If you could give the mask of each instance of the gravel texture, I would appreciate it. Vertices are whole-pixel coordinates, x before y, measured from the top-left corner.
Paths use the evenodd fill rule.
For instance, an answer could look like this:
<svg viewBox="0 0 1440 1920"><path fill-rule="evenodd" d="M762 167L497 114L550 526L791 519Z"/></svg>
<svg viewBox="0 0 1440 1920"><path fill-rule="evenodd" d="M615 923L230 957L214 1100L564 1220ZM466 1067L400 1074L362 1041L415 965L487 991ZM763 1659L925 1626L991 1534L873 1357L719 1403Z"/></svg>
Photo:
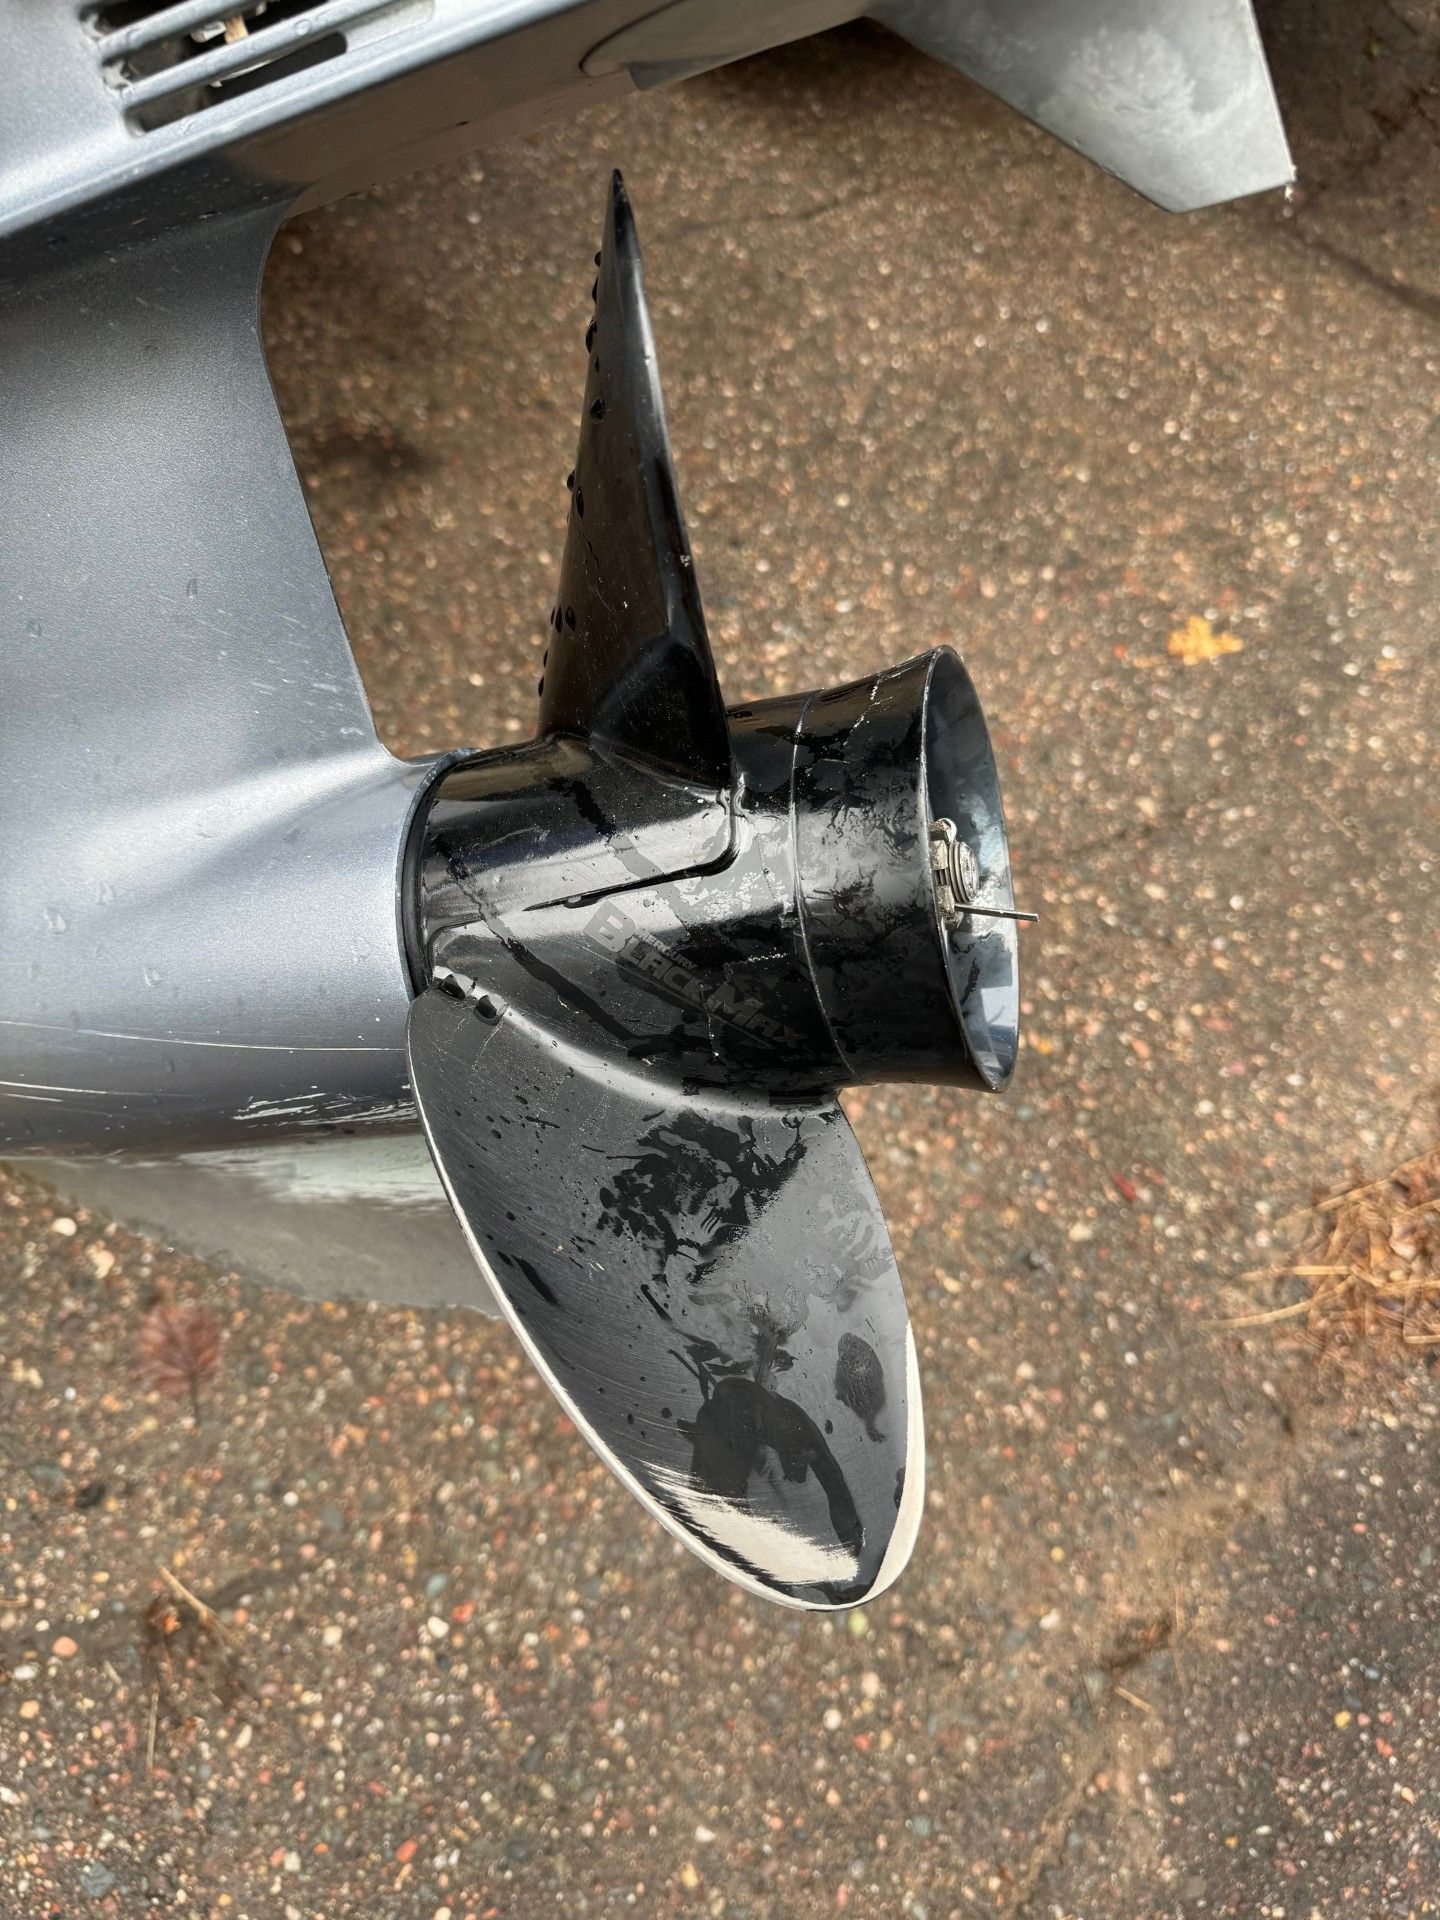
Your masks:
<svg viewBox="0 0 1440 1920"><path fill-rule="evenodd" d="M0 1189L0 1916L182 1913L248 1920L646 1915L1083 1916L1426 1914L1440 1905L1434 1385L1423 1367L1329 1372L1269 1331L1231 1328L1311 1183L1376 1156L1439 1067L1436 874L1440 411L1440 24L1405 0L1274 0L1262 17L1304 179L1301 191L1178 221L1155 212L952 76L872 30L839 34L523 140L293 224L276 247L266 307L278 389L383 735L408 753L526 734L562 537L588 284L608 167L623 165L637 207L684 498L722 679L733 700L849 677L948 639L962 645L986 701L1007 786L1019 896L1044 917L1026 946L1026 1046L1005 1098L882 1088L851 1101L906 1273L926 1384L931 1486L915 1564L882 1604L828 1623L777 1612L718 1583L657 1530L593 1461L500 1327L471 1316L297 1301L213 1272L59 1204L21 1172ZM155 1292L215 1309L226 1345L197 1402L145 1388L134 1343ZM1167 644L1194 619L1241 645L1190 665Z"/></svg>

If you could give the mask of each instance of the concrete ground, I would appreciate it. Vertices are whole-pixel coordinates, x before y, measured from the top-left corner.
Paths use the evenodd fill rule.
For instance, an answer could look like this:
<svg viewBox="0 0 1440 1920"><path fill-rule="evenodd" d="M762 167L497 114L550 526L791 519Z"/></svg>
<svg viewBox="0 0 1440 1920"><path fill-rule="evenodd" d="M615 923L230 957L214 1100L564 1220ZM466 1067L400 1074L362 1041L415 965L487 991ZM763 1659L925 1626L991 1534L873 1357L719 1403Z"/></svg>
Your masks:
<svg viewBox="0 0 1440 1920"><path fill-rule="evenodd" d="M940 68L869 31L806 44L298 222L278 244L267 307L277 380L334 577L385 737L410 752L528 732L581 385L579 338L607 168L624 166L637 204L683 489L723 684L734 699L855 675L947 639L962 645L987 703L1006 781L1020 897L1044 916L1027 946L1027 1044L1006 1097L881 1090L852 1102L906 1273L926 1384L931 1483L916 1561L886 1601L833 1623L779 1613L721 1584L663 1536L591 1458L499 1326L470 1316L303 1303L203 1269L11 1178L0 1189L0 1916L193 1912L236 1920L671 1915L1366 1916L1440 1911L1436 1389L1423 1367L1325 1370L1295 1342L1224 1321L1274 1296L1243 1277L1284 1245L1284 1213L1355 1160L1375 1162L1440 1067L1435 758L1429 721L1440 700L1440 24L1419 0L1271 0L1262 17L1303 180L1300 191L1180 221L1155 212ZM143 1390L131 1348L158 1282L217 1308L227 1344L200 1410ZM163 1566L220 1607L226 1638L151 1616ZM1194 615L1236 635L1241 651L1185 666L1165 640Z"/></svg>

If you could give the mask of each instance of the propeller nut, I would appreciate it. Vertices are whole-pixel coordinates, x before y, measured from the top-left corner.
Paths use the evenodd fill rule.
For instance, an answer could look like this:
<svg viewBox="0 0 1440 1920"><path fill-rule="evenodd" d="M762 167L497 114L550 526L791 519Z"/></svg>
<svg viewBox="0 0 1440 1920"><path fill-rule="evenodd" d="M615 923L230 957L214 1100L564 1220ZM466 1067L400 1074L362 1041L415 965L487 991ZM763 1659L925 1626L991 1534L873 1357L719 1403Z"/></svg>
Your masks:
<svg viewBox="0 0 1440 1920"><path fill-rule="evenodd" d="M929 830L932 869L935 876L942 914L947 921L955 919L973 902L981 881L981 871L974 850L960 837L953 819L942 817L933 821Z"/></svg>

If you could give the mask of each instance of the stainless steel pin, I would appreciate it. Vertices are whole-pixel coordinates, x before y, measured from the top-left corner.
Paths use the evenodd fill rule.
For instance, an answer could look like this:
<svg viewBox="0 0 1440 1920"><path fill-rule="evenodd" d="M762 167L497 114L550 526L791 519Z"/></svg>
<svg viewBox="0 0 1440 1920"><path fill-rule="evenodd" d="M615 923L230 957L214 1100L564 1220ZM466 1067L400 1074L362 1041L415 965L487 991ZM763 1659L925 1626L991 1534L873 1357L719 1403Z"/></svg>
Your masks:
<svg viewBox="0 0 1440 1920"><path fill-rule="evenodd" d="M986 917L1006 919L1019 923L1038 924L1039 917L1036 912L978 906L967 902L956 910L956 918L969 914Z"/></svg>

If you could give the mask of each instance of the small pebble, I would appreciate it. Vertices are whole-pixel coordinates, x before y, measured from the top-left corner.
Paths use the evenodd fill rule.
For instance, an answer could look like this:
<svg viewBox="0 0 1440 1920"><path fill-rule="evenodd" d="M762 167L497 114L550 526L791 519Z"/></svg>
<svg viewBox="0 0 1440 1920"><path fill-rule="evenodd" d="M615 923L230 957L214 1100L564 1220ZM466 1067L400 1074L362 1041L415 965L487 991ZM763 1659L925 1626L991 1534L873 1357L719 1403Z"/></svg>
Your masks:
<svg viewBox="0 0 1440 1920"><path fill-rule="evenodd" d="M62 1216L56 1218L52 1224L52 1231L63 1237L73 1237L77 1231L77 1223L69 1217Z"/></svg>

